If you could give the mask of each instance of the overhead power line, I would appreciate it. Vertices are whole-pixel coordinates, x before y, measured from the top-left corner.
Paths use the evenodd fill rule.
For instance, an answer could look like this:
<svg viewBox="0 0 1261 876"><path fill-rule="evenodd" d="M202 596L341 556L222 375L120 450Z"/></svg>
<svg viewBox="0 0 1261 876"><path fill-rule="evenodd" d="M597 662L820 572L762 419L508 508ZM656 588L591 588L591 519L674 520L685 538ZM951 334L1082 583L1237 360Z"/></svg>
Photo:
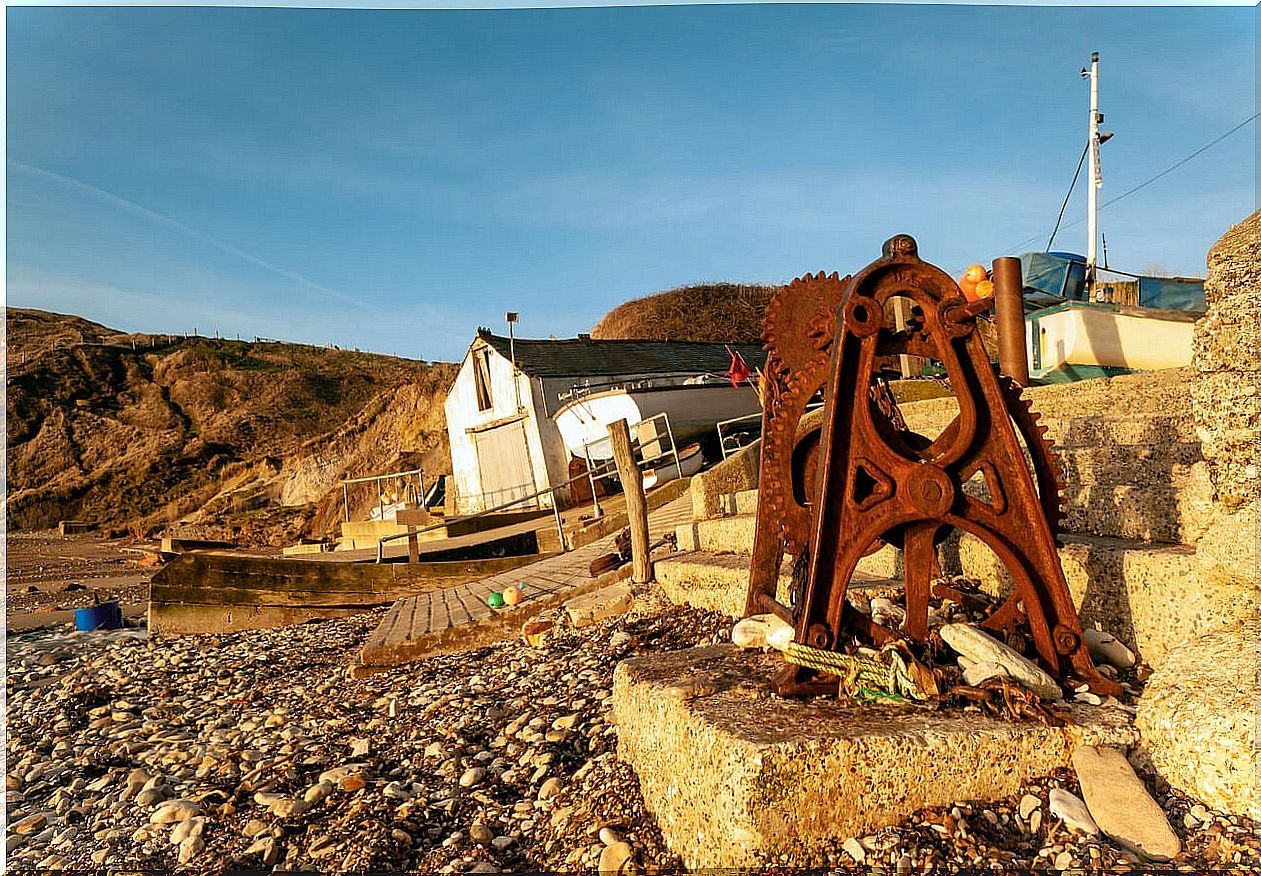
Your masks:
<svg viewBox="0 0 1261 876"><path fill-rule="evenodd" d="M1168 167L1118 196L1107 201L1100 206L1101 210L1146 187L1185 164L1240 130L1261 116L1260 112L1254 114L1240 122L1229 130L1172 164ZM1008 252L1017 250L1040 239L1040 234L1029 237L1020 242L1004 248ZM1081 223L1085 219L1079 218L1066 224L1064 228L1072 227Z"/></svg>
<svg viewBox="0 0 1261 876"><path fill-rule="evenodd" d="M1231 129L1154 176L1118 196L1107 201L1101 207L1107 207L1142 189L1196 157L1242 128L1257 118L1261 113L1256 113Z"/></svg>

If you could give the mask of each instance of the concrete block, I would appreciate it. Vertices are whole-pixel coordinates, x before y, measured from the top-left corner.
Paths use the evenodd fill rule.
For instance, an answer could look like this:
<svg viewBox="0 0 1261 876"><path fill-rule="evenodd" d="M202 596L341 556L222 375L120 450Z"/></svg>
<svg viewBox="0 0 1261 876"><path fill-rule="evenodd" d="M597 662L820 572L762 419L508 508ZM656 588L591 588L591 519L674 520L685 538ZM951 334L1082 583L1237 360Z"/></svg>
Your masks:
<svg viewBox="0 0 1261 876"><path fill-rule="evenodd" d="M1065 491L1066 508L1063 529L1074 534L1104 536L1141 541L1186 544L1192 543L1203 533L1212 514L1212 494L1207 479L1194 483L1192 474L1189 470L1184 488L1135 486L1127 484L1093 484Z"/></svg>
<svg viewBox="0 0 1261 876"><path fill-rule="evenodd" d="M963 800L991 801L1014 795L1024 782L1070 764L1071 751L1079 744L1130 746L1137 736L1122 710L1075 705L1076 727L1053 728L1031 723L1014 724L969 713L945 713L918 706L877 708L825 698L797 702L771 696L767 682L782 665L780 657L721 645L641 656L622 661L614 672L613 707L619 735L618 754L637 771L645 800L671 849L692 869L763 866L788 853L797 861L818 863L811 854L820 844L862 835L899 822L918 809ZM717 690L711 695L682 700L665 694L667 688L695 679Z"/></svg>
<svg viewBox="0 0 1261 876"><path fill-rule="evenodd" d="M630 586L625 583L619 583L590 593L579 596L564 603L564 607L574 625L580 628L593 625L601 621L627 613L633 607L634 599Z"/></svg>
<svg viewBox="0 0 1261 876"><path fill-rule="evenodd" d="M1261 685L1257 671L1257 644L1261 639L1261 622L1254 608L1245 621L1229 624L1189 641L1152 674L1140 699L1136 719L1146 753L1157 771L1173 786L1214 809L1261 819L1261 765L1255 740L1257 703L1261 700Z"/></svg>
<svg viewBox="0 0 1261 876"><path fill-rule="evenodd" d="M693 520L711 519L723 515L722 501L724 496L748 490L755 490L758 485L759 465L761 442L757 441L729 457L708 470L693 476L691 482L691 492L693 507Z"/></svg>

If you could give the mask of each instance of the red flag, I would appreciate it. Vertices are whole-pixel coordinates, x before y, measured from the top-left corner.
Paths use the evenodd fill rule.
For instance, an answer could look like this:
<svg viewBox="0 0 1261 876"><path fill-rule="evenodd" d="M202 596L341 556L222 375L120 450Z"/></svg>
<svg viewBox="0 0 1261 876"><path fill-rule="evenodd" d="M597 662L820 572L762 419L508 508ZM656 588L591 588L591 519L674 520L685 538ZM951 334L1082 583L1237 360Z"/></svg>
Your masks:
<svg viewBox="0 0 1261 876"><path fill-rule="evenodd" d="M726 348L731 356L731 363L726 375L731 381L733 388L738 388L741 382L748 380L752 373L740 354L727 346Z"/></svg>

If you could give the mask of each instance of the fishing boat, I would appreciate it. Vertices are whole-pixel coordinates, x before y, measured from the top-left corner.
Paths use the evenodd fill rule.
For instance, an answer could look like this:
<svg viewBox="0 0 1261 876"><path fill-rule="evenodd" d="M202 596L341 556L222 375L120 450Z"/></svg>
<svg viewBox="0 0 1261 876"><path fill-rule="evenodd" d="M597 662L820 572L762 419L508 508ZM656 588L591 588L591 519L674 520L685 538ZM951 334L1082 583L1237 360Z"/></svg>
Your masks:
<svg viewBox="0 0 1261 876"><path fill-rule="evenodd" d="M1113 135L1099 130L1098 81L1099 56L1093 53L1090 68L1081 72L1091 83L1088 147L1089 155L1087 255L1049 251L1024 253L1021 258L1029 378L1039 382L1065 382L1134 371L1185 367L1190 364L1194 323L1205 311L1204 280L1195 278L1145 276L1110 269L1105 265L1097 265L1099 193L1101 186L1099 147Z"/></svg>
<svg viewBox="0 0 1261 876"><path fill-rule="evenodd" d="M650 436L655 440L669 440L668 446L681 447L715 433L717 421L748 415L760 410L757 391L749 385L734 386L726 379L705 376L693 383L607 390L578 397L557 410L553 418L569 452L577 458L608 459L612 454L607 438L609 425L621 419L632 425L664 415L667 423L667 434ZM641 434L639 441L645 445L649 441Z"/></svg>

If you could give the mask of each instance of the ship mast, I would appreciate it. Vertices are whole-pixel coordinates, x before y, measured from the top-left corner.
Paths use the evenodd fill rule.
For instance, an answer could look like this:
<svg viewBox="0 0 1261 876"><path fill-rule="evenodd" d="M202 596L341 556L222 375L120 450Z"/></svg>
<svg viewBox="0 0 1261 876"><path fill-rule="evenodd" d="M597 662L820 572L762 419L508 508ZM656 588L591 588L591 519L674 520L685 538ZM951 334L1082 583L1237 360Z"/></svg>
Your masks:
<svg viewBox="0 0 1261 876"><path fill-rule="evenodd" d="M1088 300L1093 299L1096 279L1097 246L1098 236L1098 193L1102 183L1099 150L1101 143L1111 134L1100 135L1099 125L1104 119L1098 108L1098 80L1099 52L1092 52L1090 71L1082 69L1081 76L1090 78L1089 141L1090 161L1087 214L1088 228L1088 238L1086 276L1086 288Z"/></svg>

